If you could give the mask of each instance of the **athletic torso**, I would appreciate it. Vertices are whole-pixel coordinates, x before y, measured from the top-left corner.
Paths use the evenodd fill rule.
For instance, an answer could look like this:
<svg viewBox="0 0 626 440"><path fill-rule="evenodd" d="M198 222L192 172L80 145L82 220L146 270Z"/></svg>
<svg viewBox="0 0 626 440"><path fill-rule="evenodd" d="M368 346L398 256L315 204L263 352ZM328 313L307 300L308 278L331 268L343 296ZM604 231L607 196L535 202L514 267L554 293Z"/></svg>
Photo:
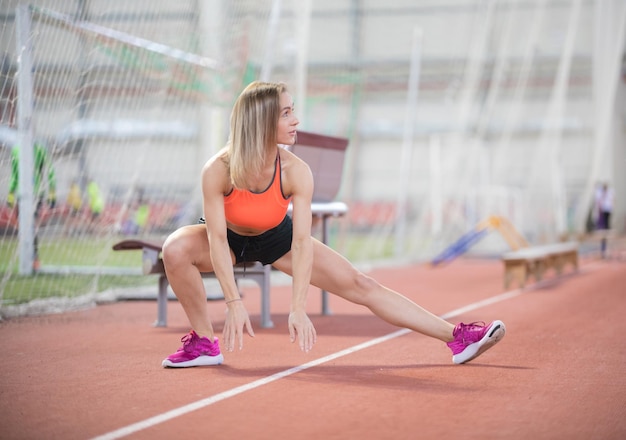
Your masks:
<svg viewBox="0 0 626 440"><path fill-rule="evenodd" d="M248 230L265 231L273 228L279 225L287 213L290 199L285 197L282 190L280 154L277 155L274 165L274 171L272 179L268 187L264 190L260 192L255 192L233 188L230 193L224 196L224 202L225 216L228 223L237 226L237 229Z"/></svg>

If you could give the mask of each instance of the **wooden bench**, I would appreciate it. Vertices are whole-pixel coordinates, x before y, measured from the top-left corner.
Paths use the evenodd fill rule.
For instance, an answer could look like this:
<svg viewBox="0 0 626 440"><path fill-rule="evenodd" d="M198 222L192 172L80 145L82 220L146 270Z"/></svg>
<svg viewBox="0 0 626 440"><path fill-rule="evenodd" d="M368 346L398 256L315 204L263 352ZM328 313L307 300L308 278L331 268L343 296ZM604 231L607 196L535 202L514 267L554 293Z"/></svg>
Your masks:
<svg viewBox="0 0 626 440"><path fill-rule="evenodd" d="M339 190L345 154L348 143L347 139L299 131L296 144L290 149L308 164L314 177L315 185L311 209L313 217L321 220L322 234L321 241L328 245L328 222L330 218L344 216L349 209L345 203L334 200ZM161 257L163 241L147 240L133 238L120 241L112 246L114 250L142 250L142 270L144 274L159 274L157 301L157 319L154 326L167 327L167 289L169 285ZM235 281L246 278L255 281L261 288L261 326L265 328L273 327L270 312L270 287L271 265L264 266L259 262L234 265ZM328 293L321 290L321 314L327 315L331 313L328 304ZM214 273L201 273L204 278L215 278Z"/></svg>
<svg viewBox="0 0 626 440"><path fill-rule="evenodd" d="M142 250L142 271L144 275L159 274L157 298L157 318L154 325L158 327L167 327L167 291L169 284L161 256L163 241L134 239L127 239L113 245L113 250L119 251L124 250ZM271 266L254 263L239 264L234 266L235 280L246 279L254 280L259 286L261 291L261 327L270 328L274 326L270 315L270 276ZM202 273L203 278L215 278L214 273Z"/></svg>
<svg viewBox="0 0 626 440"><path fill-rule="evenodd" d="M520 287L524 287L529 278L533 276L536 281L541 281L548 270L553 270L557 276L562 274L567 264L571 265L574 271L578 271L578 250L579 246L578 242L565 242L553 244L529 247L506 253L502 255L502 259L504 266L504 284L505 288L509 287L513 281L517 281Z"/></svg>

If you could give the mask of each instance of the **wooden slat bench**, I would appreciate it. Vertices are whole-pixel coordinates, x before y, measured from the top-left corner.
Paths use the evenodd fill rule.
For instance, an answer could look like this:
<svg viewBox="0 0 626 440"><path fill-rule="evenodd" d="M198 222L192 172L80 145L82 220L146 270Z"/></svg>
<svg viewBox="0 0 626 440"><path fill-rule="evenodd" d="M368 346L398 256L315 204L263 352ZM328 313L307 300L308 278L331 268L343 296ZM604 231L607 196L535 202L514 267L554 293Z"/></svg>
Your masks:
<svg viewBox="0 0 626 440"><path fill-rule="evenodd" d="M548 270L553 270L556 275L561 275L568 264L571 265L574 271L578 271L578 242L565 242L547 245L528 247L503 254L502 259L504 266L504 284L505 288L509 287L513 281L517 281L520 287L524 287L526 283L531 276L537 281L541 281Z"/></svg>
<svg viewBox="0 0 626 440"><path fill-rule="evenodd" d="M144 275L159 274L157 298L157 319L153 325L160 327L167 327L167 289L169 284L161 256L163 241L132 239L127 239L116 243L112 248L117 251L124 250L142 250L142 271ZM271 266L256 262L236 265L234 266L235 280L246 278L255 281L261 289L261 327L270 328L274 326L270 315L270 276ZM214 273L201 273L204 278L215 278Z"/></svg>

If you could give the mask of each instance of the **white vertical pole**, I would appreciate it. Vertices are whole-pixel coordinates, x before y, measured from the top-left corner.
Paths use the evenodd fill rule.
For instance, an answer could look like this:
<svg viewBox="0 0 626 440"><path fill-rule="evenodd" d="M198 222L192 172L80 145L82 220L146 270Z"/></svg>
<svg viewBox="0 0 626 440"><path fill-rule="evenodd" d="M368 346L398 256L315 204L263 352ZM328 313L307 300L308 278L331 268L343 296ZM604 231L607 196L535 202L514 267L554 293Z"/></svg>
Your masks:
<svg viewBox="0 0 626 440"><path fill-rule="evenodd" d="M533 164L540 164L546 163L549 169L545 170L540 166L534 166L529 179L532 191L535 197L541 197L539 203L540 209L552 212L554 217L552 224L548 224L549 230L552 235L559 235L566 231L566 200L564 180L560 157L561 153L563 124L576 35L579 29L579 22L582 3L581 0L573 0L569 17L563 48L561 52L555 81L552 88L540 138L535 149Z"/></svg>
<svg viewBox="0 0 626 440"><path fill-rule="evenodd" d="M297 39L297 51L296 70L295 74L296 80L296 92L295 97L296 107L304 111L305 109L307 94L307 67L309 44L312 1L310 0L294 1L294 8L298 18L295 22ZM300 113L301 118L305 116L305 113Z"/></svg>
<svg viewBox="0 0 626 440"><path fill-rule="evenodd" d="M569 80L576 37L579 31L579 22L582 5L582 0L574 0L570 17L565 44L559 66L555 88L555 95L551 105L553 113L548 112L548 124L559 126L557 130L553 127L548 126L548 136L547 141L550 145L551 157L551 184L556 213L555 224L557 234L561 234L567 231L567 211L564 179L560 157L562 142L562 123L565 112L565 102L567 98L567 84Z"/></svg>
<svg viewBox="0 0 626 440"><path fill-rule="evenodd" d="M440 234L442 230L443 220L442 185L441 148L440 136L431 136L429 148L430 150L430 203L432 215L431 233L434 235Z"/></svg>
<svg viewBox="0 0 626 440"><path fill-rule="evenodd" d="M224 45L222 35L217 31L225 20L225 7L221 0L209 0L198 3L198 22L201 35L202 51L201 55L218 60L223 60ZM201 168L205 161L225 145L227 136L224 132L223 120L229 114L219 106L209 104L207 100L203 100L201 104L200 144L197 153L197 162ZM204 71L204 73L213 77L220 73Z"/></svg>
<svg viewBox="0 0 626 440"><path fill-rule="evenodd" d="M397 204L397 215L395 233L395 256L401 255L407 242L405 235L406 235L408 189L410 181L415 117L416 116L419 84L421 53L422 30L416 26L413 31L412 48L408 86L408 90L405 116L403 142L400 163L400 174Z"/></svg>
<svg viewBox="0 0 626 440"><path fill-rule="evenodd" d="M615 162L616 158L611 156L612 140L614 129L614 119L611 115L615 108L615 100L618 95L619 76L623 53L626 48L626 7L622 0L598 2L594 5L595 23L593 84L595 116L594 121L594 152L586 184L578 204L576 214L576 227L577 231L583 231L588 210L593 202L593 190L597 180L601 177L610 177L611 170L608 165ZM602 174L602 165L607 166L607 174ZM613 165L619 168L621 164ZM616 203L616 208L621 204Z"/></svg>
<svg viewBox="0 0 626 440"><path fill-rule="evenodd" d="M266 38L264 57L259 79L262 81L270 81L271 79L272 70L274 61L273 56L276 50L275 43L276 45L276 33L281 11L281 0L274 0L271 9Z"/></svg>
<svg viewBox="0 0 626 440"><path fill-rule="evenodd" d="M31 19L29 7L26 3L16 7L16 44L18 64L17 79L17 139L20 150L19 157L18 203L19 209L19 274L24 275L32 275L35 258L34 244L35 237L34 210L36 201L34 195L34 181L33 177L34 167L33 130L32 124L33 110L33 99L32 95L33 85L32 70Z"/></svg>
<svg viewBox="0 0 626 440"><path fill-rule="evenodd" d="M197 176L199 175L205 162L226 144L227 136L224 129L224 121L228 121L227 110L217 105L213 105L208 99L203 99L200 104L199 116L200 118L198 144L196 151ZM201 36L201 55L220 61L224 60L224 39L221 33L217 31L226 20L226 10L228 6L225 6L221 0L198 1L198 23ZM192 197L193 211L202 206L202 195L201 186L199 182L194 187ZM205 70L203 73L211 78L215 78L220 74L219 68L217 72Z"/></svg>

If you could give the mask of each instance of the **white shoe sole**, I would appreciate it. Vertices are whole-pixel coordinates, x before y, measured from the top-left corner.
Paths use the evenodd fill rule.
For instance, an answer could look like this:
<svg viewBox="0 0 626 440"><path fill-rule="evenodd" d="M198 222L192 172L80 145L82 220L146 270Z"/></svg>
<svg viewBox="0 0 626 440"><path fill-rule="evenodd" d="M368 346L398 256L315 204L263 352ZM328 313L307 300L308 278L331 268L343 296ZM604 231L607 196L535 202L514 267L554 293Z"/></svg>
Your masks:
<svg viewBox="0 0 626 440"><path fill-rule="evenodd" d="M460 353L453 356L453 362L456 364L462 364L471 361L487 350L492 347L503 338L506 332L506 327L502 321L497 320L492 323L490 328L481 340L469 345Z"/></svg>
<svg viewBox="0 0 626 440"><path fill-rule="evenodd" d="M177 368L193 367L202 366L208 366L219 365L223 363L224 359L223 355L221 353L217 356L209 356L203 355L191 360L183 362L175 363L172 362L168 359L162 360L162 367Z"/></svg>

